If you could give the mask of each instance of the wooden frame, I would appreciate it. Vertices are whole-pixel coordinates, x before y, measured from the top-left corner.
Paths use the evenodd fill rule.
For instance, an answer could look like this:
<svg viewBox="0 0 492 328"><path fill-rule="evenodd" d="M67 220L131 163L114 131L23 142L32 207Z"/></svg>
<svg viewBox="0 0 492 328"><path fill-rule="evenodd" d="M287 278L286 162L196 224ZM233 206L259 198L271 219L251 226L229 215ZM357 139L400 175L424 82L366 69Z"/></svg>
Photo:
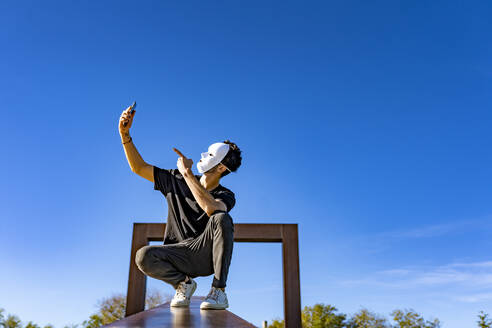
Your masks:
<svg viewBox="0 0 492 328"><path fill-rule="evenodd" d="M297 224L235 224L234 242L282 242L284 300L284 313L286 328L301 327L300 281L299 276L298 228ZM147 276L140 271L135 262L135 256L137 251L142 247L149 244L150 241L163 241L165 228L165 224L161 223L134 223L133 231L127 297L125 317L143 311L145 307L146 281Z"/></svg>

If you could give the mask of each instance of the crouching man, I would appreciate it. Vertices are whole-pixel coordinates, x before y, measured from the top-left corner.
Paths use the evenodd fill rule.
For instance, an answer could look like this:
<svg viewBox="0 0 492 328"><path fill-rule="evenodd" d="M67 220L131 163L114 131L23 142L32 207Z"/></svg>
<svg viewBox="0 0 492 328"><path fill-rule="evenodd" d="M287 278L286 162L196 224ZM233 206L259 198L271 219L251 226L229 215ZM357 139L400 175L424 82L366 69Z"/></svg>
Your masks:
<svg viewBox="0 0 492 328"><path fill-rule="evenodd" d="M201 158L197 164L198 171L203 175L193 175L192 168L193 160L186 158L178 149L172 148L178 154L177 169L163 169L146 163L139 154L130 136L129 131L136 111L131 114L130 107L122 112L119 122L119 130L127 160L133 172L154 183L154 190L159 190L166 198L168 205L168 215L163 245L147 245L137 251L135 260L139 269L148 276L161 280L172 285L176 290L171 306L189 306L191 297L196 289L197 285L193 277L214 275L211 289L206 298L200 305L200 309L224 309L229 306L225 290L227 277L232 255L234 226L232 218L228 213L235 204L235 193L219 184L221 178L238 169L241 164L241 150L233 143L228 140L212 144L207 151L201 154Z"/></svg>

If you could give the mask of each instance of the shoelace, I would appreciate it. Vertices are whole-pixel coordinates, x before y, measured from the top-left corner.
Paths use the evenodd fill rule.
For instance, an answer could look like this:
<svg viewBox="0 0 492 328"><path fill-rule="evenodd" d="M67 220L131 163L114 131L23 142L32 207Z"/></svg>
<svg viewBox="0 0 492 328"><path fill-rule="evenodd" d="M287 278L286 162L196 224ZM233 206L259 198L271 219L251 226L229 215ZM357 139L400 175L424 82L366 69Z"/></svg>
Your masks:
<svg viewBox="0 0 492 328"><path fill-rule="evenodd" d="M179 296L186 297L185 294L185 286L182 282L182 284L179 284L178 289L177 287L176 291L178 295Z"/></svg>
<svg viewBox="0 0 492 328"><path fill-rule="evenodd" d="M219 294L219 290L220 289L212 288L208 294L206 298L208 299L211 298L209 299L214 299L216 302L218 299Z"/></svg>

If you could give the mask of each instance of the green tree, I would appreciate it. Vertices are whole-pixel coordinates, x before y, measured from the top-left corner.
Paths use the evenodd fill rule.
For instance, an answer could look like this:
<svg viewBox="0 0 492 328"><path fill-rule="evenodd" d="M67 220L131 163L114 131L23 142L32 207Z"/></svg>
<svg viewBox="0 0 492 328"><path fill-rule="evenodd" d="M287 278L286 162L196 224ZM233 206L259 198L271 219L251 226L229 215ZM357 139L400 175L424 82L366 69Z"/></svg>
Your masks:
<svg viewBox="0 0 492 328"><path fill-rule="evenodd" d="M307 328L342 328L346 327L344 322L346 318L346 314L336 314L337 308L330 305L316 304L312 307L308 306L304 307L301 314L302 327ZM267 328L281 328L285 326L284 320L275 319Z"/></svg>
<svg viewBox="0 0 492 328"><path fill-rule="evenodd" d="M94 328L111 323L117 320L124 318L125 313L126 301L126 296L120 293L118 294L114 294L109 297L99 300L97 305L99 309L98 313L91 315L90 318L82 323L83 327L90 328Z"/></svg>
<svg viewBox="0 0 492 328"><path fill-rule="evenodd" d="M82 324L83 327L88 328L96 328L102 326L103 324L101 316L98 314L94 314L90 316L88 320L84 320Z"/></svg>
<svg viewBox="0 0 492 328"><path fill-rule="evenodd" d="M347 324L347 328L390 328L386 318L377 315L371 312L367 309L363 308L358 312L353 315L349 320Z"/></svg>
<svg viewBox="0 0 492 328"><path fill-rule="evenodd" d="M391 313L393 319L396 323L395 328L440 328L440 322L437 318L432 321L425 321L423 317L416 313L411 310L406 310L402 311L397 309Z"/></svg>
<svg viewBox="0 0 492 328"><path fill-rule="evenodd" d="M336 314L337 308L331 305L316 304L312 307L306 306L301 313L302 323L303 327L308 328L341 328L345 327L346 314Z"/></svg>
<svg viewBox="0 0 492 328"><path fill-rule="evenodd" d="M479 317L479 321L477 321L478 325L478 327L483 328L491 328L492 324L492 320L488 319L488 314L483 311L480 311L480 314L477 316Z"/></svg>
<svg viewBox="0 0 492 328"><path fill-rule="evenodd" d="M116 293L97 302L98 312L90 316L88 320L83 321L82 326L85 328L95 328L112 323L113 322L124 318L126 306L126 295L122 293ZM146 309L150 309L161 304L166 300L170 300L170 296L165 297L157 290L151 290L146 297L145 306Z"/></svg>
<svg viewBox="0 0 492 328"><path fill-rule="evenodd" d="M126 302L126 296L123 294L116 294L112 296L99 301L100 314L101 316L103 325L109 324L117 320L124 318L125 314Z"/></svg>
<svg viewBox="0 0 492 328"><path fill-rule="evenodd" d="M2 320L1 325L5 328L22 328L21 321L17 316L9 314L6 318Z"/></svg>
<svg viewBox="0 0 492 328"><path fill-rule="evenodd" d="M35 324L31 321L30 321L26 324L25 328L41 328L36 324Z"/></svg>
<svg viewBox="0 0 492 328"><path fill-rule="evenodd" d="M268 325L268 328L284 328L285 326L284 320L278 319L274 319L270 325Z"/></svg>

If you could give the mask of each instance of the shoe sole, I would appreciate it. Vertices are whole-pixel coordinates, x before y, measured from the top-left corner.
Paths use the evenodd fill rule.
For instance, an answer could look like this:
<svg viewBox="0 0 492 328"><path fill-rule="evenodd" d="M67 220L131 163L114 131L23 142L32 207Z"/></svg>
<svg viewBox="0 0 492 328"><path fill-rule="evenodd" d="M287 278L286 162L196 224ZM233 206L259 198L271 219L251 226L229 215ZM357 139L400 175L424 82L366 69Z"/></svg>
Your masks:
<svg viewBox="0 0 492 328"><path fill-rule="evenodd" d="M219 310L224 310L229 307L228 303L224 308L224 306L208 305L200 306L200 309L204 309Z"/></svg>
<svg viewBox="0 0 492 328"><path fill-rule="evenodd" d="M170 305L172 307L189 307L190 303L190 300L193 295L193 293L196 291L197 285L196 281L193 285L193 286L192 290L190 294L190 298L187 301L187 303L176 304L172 304L172 301Z"/></svg>

